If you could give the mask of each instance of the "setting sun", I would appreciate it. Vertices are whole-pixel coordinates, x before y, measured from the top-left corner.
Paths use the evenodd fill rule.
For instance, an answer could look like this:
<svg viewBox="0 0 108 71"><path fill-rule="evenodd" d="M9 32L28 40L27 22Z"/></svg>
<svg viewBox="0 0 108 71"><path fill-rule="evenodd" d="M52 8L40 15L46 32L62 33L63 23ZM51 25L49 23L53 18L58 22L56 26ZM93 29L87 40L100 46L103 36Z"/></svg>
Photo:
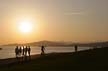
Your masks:
<svg viewBox="0 0 108 71"><path fill-rule="evenodd" d="M23 20L25 21L20 21L19 26L19 28L20 32L27 33L31 32L33 27L33 26L31 21Z"/></svg>

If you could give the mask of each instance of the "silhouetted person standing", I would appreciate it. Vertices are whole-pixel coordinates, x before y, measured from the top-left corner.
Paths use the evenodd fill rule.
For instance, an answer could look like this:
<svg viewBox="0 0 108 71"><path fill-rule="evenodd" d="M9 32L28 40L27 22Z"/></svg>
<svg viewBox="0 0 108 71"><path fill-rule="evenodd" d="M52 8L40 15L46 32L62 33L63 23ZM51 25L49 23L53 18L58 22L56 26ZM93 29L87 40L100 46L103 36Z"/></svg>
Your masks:
<svg viewBox="0 0 108 71"><path fill-rule="evenodd" d="M75 48L75 52L79 51L78 50L78 46L76 45L73 47Z"/></svg>
<svg viewBox="0 0 108 71"><path fill-rule="evenodd" d="M24 49L24 46L23 45L22 53L23 57L25 53Z"/></svg>
<svg viewBox="0 0 108 71"><path fill-rule="evenodd" d="M27 53L28 51L27 46L25 46L24 51L24 61L27 61Z"/></svg>
<svg viewBox="0 0 108 71"><path fill-rule="evenodd" d="M16 46L15 51L16 57L18 60L18 54L19 54L18 50L18 46Z"/></svg>
<svg viewBox="0 0 108 71"><path fill-rule="evenodd" d="M22 56L21 53L22 55L22 47L20 45L19 51L19 55Z"/></svg>
<svg viewBox="0 0 108 71"><path fill-rule="evenodd" d="M28 54L30 57L31 50L30 46L28 46Z"/></svg>
<svg viewBox="0 0 108 71"><path fill-rule="evenodd" d="M44 55L45 53L45 47L43 46L41 46L41 55Z"/></svg>
<svg viewBox="0 0 108 71"><path fill-rule="evenodd" d="M25 56L27 56L27 50L28 50L26 45L25 52Z"/></svg>
<svg viewBox="0 0 108 71"><path fill-rule="evenodd" d="M29 45L27 49L29 50L27 50L29 57L29 61L31 59L30 52L31 54L31 49Z"/></svg>

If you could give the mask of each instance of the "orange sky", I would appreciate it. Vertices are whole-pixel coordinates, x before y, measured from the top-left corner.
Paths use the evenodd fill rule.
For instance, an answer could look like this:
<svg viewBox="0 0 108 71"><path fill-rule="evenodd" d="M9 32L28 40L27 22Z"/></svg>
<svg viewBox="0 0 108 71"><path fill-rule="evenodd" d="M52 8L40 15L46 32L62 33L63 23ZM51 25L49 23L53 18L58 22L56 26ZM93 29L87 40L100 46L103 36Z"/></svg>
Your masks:
<svg viewBox="0 0 108 71"><path fill-rule="evenodd" d="M0 0L0 44L11 43L22 43L38 41L43 40L62 41L83 42L100 41L107 41L108 39L108 7L108 1L106 0ZM32 22L33 26L32 31L28 33L23 33L17 28L19 28L18 23L19 25L20 20L29 20Z"/></svg>

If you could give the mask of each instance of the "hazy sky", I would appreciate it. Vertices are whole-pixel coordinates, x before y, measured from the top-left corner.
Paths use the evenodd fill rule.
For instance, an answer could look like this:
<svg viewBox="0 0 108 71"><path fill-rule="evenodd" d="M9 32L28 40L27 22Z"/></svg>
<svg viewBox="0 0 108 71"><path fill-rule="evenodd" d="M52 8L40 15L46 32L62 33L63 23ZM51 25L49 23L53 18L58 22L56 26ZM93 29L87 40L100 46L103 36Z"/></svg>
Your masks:
<svg viewBox="0 0 108 71"><path fill-rule="evenodd" d="M0 0L0 44L9 43L15 43L30 42L43 40L62 41L84 42L99 41L107 41L108 39L108 0ZM33 31L30 33L25 34L20 32L18 29L18 25L17 25L19 21L24 19L28 20L32 20L33 24Z"/></svg>

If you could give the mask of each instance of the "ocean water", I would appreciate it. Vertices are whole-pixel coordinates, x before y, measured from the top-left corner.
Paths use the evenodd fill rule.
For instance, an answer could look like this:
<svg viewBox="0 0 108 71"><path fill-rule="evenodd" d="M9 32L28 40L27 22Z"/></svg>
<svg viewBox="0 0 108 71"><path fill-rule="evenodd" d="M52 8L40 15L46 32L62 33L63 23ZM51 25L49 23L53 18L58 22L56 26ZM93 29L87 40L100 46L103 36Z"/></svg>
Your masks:
<svg viewBox="0 0 108 71"><path fill-rule="evenodd" d="M0 59L12 58L15 57L15 50L16 46L1 46L0 48L2 48L2 50L0 50ZM53 53L66 52L74 52L74 50L75 52L74 47L45 47L45 53ZM41 52L41 47L39 47L31 46L31 55L40 54ZM79 47L78 50L79 51L83 50L87 50L91 48L92 47Z"/></svg>

